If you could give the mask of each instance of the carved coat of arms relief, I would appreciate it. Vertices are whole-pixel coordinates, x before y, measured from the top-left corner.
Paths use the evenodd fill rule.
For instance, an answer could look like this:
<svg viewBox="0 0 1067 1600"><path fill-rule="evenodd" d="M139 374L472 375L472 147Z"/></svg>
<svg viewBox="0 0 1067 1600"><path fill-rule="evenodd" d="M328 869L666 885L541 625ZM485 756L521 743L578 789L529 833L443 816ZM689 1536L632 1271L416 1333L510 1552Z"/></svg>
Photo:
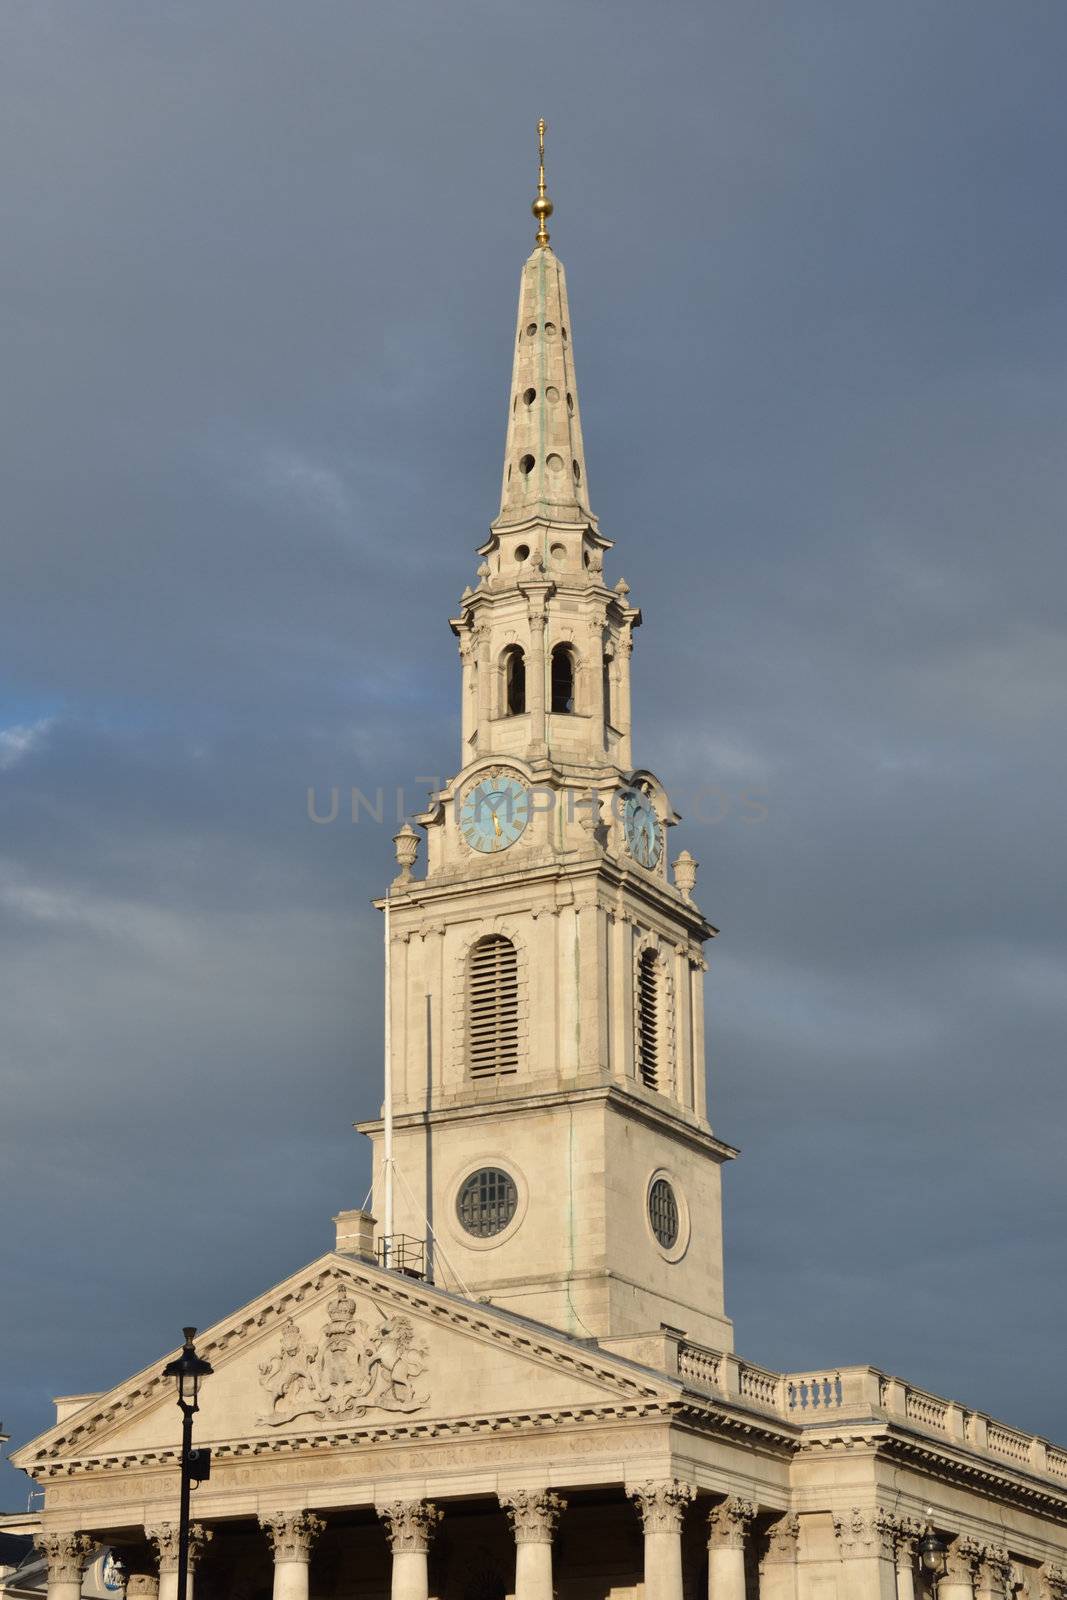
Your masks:
<svg viewBox="0 0 1067 1600"><path fill-rule="evenodd" d="M261 1425L275 1427L303 1417L340 1422L361 1417L373 1410L408 1413L420 1410L429 1400L429 1391L419 1381L426 1372L427 1349L416 1341L413 1323L403 1315L384 1317L372 1307L373 1321L359 1315L359 1305L343 1285L327 1306L326 1323L313 1346L291 1317L283 1325L277 1350L259 1366L260 1382L270 1402L264 1414L258 1419Z"/></svg>

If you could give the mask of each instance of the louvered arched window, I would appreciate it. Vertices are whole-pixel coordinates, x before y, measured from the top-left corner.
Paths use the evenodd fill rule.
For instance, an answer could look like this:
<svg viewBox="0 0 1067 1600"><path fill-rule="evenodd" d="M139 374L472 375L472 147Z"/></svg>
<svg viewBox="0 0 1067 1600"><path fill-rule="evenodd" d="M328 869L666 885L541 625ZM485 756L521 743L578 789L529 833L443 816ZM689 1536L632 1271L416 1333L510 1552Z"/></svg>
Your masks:
<svg viewBox="0 0 1067 1600"><path fill-rule="evenodd" d="M660 1086L662 1039L664 1025L662 989L659 958L654 950L646 950L641 953L638 964L637 1041L638 1075L646 1086L657 1090Z"/></svg>
<svg viewBox="0 0 1067 1600"><path fill-rule="evenodd" d="M487 1078L515 1072L518 1066L518 965L516 948L510 940L500 935L492 935L478 941L470 952L467 1009L469 1067L472 1078Z"/></svg>

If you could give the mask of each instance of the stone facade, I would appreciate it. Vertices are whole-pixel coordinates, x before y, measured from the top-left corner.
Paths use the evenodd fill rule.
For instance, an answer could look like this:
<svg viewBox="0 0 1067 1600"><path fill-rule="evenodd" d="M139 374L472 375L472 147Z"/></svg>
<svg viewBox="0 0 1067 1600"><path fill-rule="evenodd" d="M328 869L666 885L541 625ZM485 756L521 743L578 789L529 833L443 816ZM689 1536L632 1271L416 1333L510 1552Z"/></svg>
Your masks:
<svg viewBox="0 0 1067 1600"><path fill-rule="evenodd" d="M392 1232L355 1210L337 1217L336 1248L207 1331L197 1343L215 1370L203 1388L195 1442L213 1449L212 1476L195 1490L191 1569L197 1600L385 1600L908 1600L933 1600L917 1558L920 1533L932 1525L950 1547L939 1600L1067 1600L1067 1452L867 1367L779 1375L735 1354L722 1286L721 1166L736 1153L711 1130L704 1095L703 949L715 931L695 903L696 863L683 851L671 880L665 839L676 819L661 781L633 766L629 676L636 612L623 581L607 587L604 539L589 509L565 279L552 250L539 247L522 271L501 507L453 626L460 646L461 768L417 820L427 843L421 876L413 827L397 833L398 873L386 898L393 1131ZM134 1573L131 1594L174 1595L180 1423L163 1355L110 1392L58 1401L57 1424L13 1456L43 1492L43 1509L15 1523L34 1533L47 1567L48 1600L75 1600L85 1565L103 1544L124 1548ZM386 1191L384 1118L362 1124L374 1144L376 1207ZM400 1254L399 1235L422 1241L418 1257Z"/></svg>

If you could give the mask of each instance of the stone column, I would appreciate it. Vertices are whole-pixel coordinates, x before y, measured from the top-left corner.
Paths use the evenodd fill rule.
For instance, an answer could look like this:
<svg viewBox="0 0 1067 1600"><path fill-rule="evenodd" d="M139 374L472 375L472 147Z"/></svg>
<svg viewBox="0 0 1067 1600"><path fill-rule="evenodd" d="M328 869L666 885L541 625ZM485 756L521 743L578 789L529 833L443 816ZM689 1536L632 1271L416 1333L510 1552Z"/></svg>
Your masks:
<svg viewBox="0 0 1067 1600"><path fill-rule="evenodd" d="M895 1578L896 1600L916 1600L916 1580L918 1540L921 1534L921 1526L910 1518L894 1519Z"/></svg>
<svg viewBox="0 0 1067 1600"><path fill-rule="evenodd" d="M620 736L617 758L618 765L628 772L632 764L631 658L633 650L632 625L628 623L620 637L618 652L618 704L616 726Z"/></svg>
<svg viewBox="0 0 1067 1600"><path fill-rule="evenodd" d="M897 1573L895 1557L897 1526L895 1520L880 1507L868 1508L853 1507L846 1513L834 1515L833 1521L842 1557L847 1563L845 1591L860 1600L897 1600Z"/></svg>
<svg viewBox="0 0 1067 1600"><path fill-rule="evenodd" d="M157 1575L142 1573L132 1573L127 1588L127 1600L157 1600L159 1592L159 1579Z"/></svg>
<svg viewBox="0 0 1067 1600"><path fill-rule="evenodd" d="M637 1504L644 1531L644 1600L683 1600L681 1525L686 1504L693 1498L694 1490L676 1478L662 1482L645 1482L628 1491Z"/></svg>
<svg viewBox="0 0 1067 1600"><path fill-rule="evenodd" d="M977 1600L1011 1600L1012 1590L1012 1565L1008 1550L1000 1545L985 1545L977 1561L976 1594Z"/></svg>
<svg viewBox="0 0 1067 1600"><path fill-rule="evenodd" d="M473 646L469 629L458 632L458 651L461 663L461 765L465 765L470 755L470 741L475 729L476 712L474 702L476 690L474 679L474 659Z"/></svg>
<svg viewBox="0 0 1067 1600"><path fill-rule="evenodd" d="M982 1546L970 1538L963 1536L953 1541L948 1552L946 1573L937 1583L937 1600L974 1600L974 1584L978 1559L982 1552Z"/></svg>
<svg viewBox="0 0 1067 1600"><path fill-rule="evenodd" d="M555 1493L518 1490L513 1493L500 1495L499 1500L508 1517L516 1542L516 1570L514 1600L553 1600L553 1576L552 1543L559 1517L567 1502Z"/></svg>
<svg viewBox="0 0 1067 1600"><path fill-rule="evenodd" d="M476 747L478 753L484 753L489 747L491 733L490 724L492 701L492 687L490 657L490 628L482 621L472 631L472 639L476 649L476 679L477 714Z"/></svg>
<svg viewBox="0 0 1067 1600"><path fill-rule="evenodd" d="M179 1544L179 1524L166 1522L146 1529L146 1533L156 1552L159 1566L159 1600L176 1600L177 1591ZM193 1600L195 1568L213 1534L198 1523L191 1523L189 1537L187 1600Z"/></svg>
<svg viewBox="0 0 1067 1600"><path fill-rule="evenodd" d="M83 1566L95 1548L95 1541L88 1535L79 1532L62 1533L43 1530L35 1536L35 1546L45 1558L47 1565L47 1600L80 1600Z"/></svg>
<svg viewBox="0 0 1067 1600"><path fill-rule="evenodd" d="M790 1513L782 1516L767 1529L766 1544L759 1570L759 1584L760 1600L795 1600L797 1589L797 1556L799 1543L800 1523L798 1515Z"/></svg>
<svg viewBox="0 0 1067 1600"><path fill-rule="evenodd" d="M259 1518L259 1522L269 1541L274 1559L273 1600L309 1600L309 1566L312 1547L325 1527L324 1521L308 1509L294 1512L279 1511Z"/></svg>
<svg viewBox="0 0 1067 1600"><path fill-rule="evenodd" d="M708 1600L746 1600L745 1547L755 1514L754 1503L732 1495L712 1508L708 1517Z"/></svg>
<svg viewBox="0 0 1067 1600"><path fill-rule="evenodd" d="M542 591L527 592L530 645L526 676L526 702L530 716L530 741L529 754L536 757L544 754L546 737L545 595Z"/></svg>
<svg viewBox="0 0 1067 1600"><path fill-rule="evenodd" d="M398 1500L377 1508L379 1516L384 1520L392 1554L391 1600L429 1600L428 1553L430 1541L443 1514L432 1503L415 1500L407 1502Z"/></svg>

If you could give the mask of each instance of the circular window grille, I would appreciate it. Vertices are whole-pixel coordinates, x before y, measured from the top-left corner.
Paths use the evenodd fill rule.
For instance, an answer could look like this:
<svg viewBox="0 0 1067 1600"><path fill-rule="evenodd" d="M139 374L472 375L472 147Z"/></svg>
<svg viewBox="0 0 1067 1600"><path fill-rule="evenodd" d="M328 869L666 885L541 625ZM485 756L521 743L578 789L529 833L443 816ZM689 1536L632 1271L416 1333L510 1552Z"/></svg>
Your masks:
<svg viewBox="0 0 1067 1600"><path fill-rule="evenodd" d="M657 1178L650 1188L648 1202L650 1223L656 1240L663 1249L671 1249L677 1242L679 1231L679 1209L673 1189L665 1178Z"/></svg>
<svg viewBox="0 0 1067 1600"><path fill-rule="evenodd" d="M508 1226L515 1214L518 1202L517 1188L513 1179L503 1170L490 1168L480 1170L470 1175L461 1186L457 1199L457 1215L464 1230L475 1237L486 1238L501 1232Z"/></svg>

